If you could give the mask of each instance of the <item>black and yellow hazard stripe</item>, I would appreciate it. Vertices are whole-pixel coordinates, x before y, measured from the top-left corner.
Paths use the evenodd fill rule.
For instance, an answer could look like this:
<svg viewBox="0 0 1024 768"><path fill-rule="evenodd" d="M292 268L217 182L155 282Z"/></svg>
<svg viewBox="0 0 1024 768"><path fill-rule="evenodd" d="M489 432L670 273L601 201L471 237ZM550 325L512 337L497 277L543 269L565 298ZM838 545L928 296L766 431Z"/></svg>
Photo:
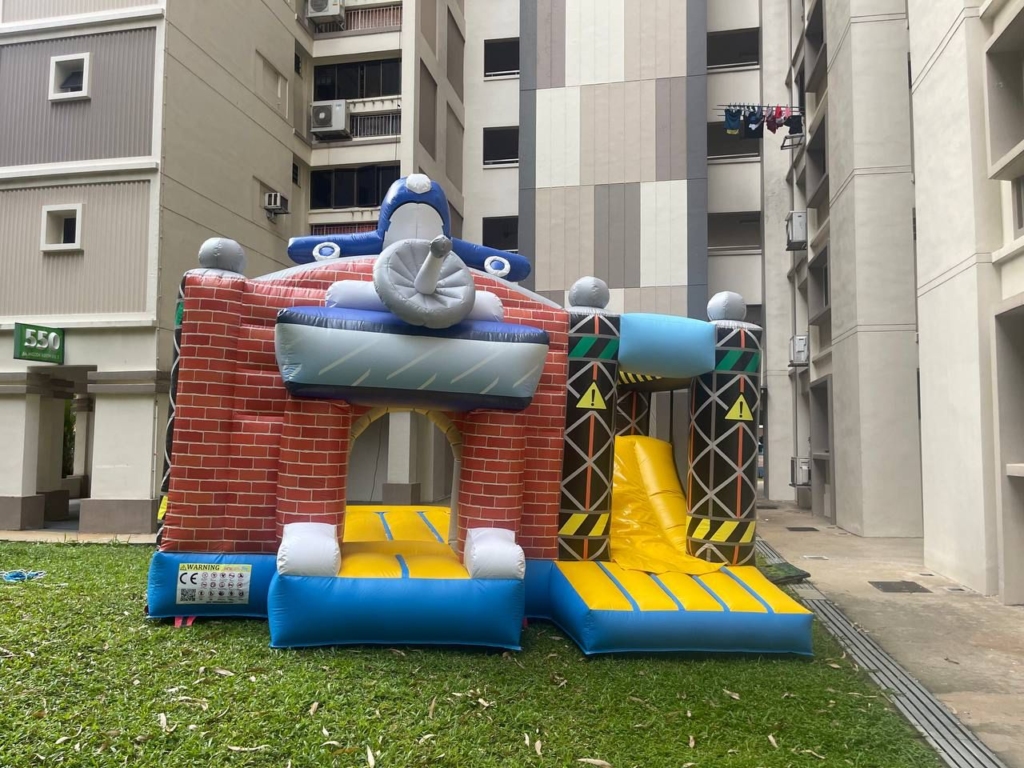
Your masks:
<svg viewBox="0 0 1024 768"><path fill-rule="evenodd" d="M687 538L695 542L709 542L733 544L749 544L753 542L755 533L756 522L751 520L733 520L692 517L687 522Z"/></svg>
<svg viewBox="0 0 1024 768"><path fill-rule="evenodd" d="M610 513L606 512L596 513L567 512L563 511L559 513L559 536L605 536L609 531Z"/></svg>
<svg viewBox="0 0 1024 768"><path fill-rule="evenodd" d="M639 374L630 373L620 369L619 374L619 382L626 384L634 384L651 382L659 380L662 377Z"/></svg>

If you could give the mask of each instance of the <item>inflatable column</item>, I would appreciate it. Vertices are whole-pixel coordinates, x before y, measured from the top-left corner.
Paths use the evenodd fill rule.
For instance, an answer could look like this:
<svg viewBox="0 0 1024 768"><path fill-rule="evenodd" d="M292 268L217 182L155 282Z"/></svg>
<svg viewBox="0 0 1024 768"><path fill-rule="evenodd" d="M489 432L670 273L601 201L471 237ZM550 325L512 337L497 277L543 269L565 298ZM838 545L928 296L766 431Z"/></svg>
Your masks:
<svg viewBox="0 0 1024 768"><path fill-rule="evenodd" d="M616 401L616 436L648 436L650 432L650 392L634 390L620 391ZM619 371L620 385L629 384L634 375Z"/></svg>
<svg viewBox="0 0 1024 768"><path fill-rule="evenodd" d="M690 388L689 466L687 484L688 513L687 542L689 554L704 560L738 565L753 563L755 538L761 346L761 327L744 322L746 307L742 297L733 293L719 293L708 304L708 317L716 327L716 370L694 378Z"/></svg>
<svg viewBox="0 0 1024 768"><path fill-rule="evenodd" d="M574 284L569 294L568 384L559 524L559 560L609 560L610 511L614 461L616 390L618 376L619 316L605 312L609 297L607 286L597 278L584 278Z"/></svg>

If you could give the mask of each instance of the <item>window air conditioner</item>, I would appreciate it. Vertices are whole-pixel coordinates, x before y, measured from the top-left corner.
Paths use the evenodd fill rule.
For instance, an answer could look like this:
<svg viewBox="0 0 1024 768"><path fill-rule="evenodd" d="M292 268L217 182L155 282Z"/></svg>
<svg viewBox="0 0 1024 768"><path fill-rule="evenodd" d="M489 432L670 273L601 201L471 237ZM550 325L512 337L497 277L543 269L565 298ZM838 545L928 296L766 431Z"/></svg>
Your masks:
<svg viewBox="0 0 1024 768"><path fill-rule="evenodd" d="M336 100L332 101L314 102L311 107L311 115L310 128L312 133L317 136L334 135L343 138L350 138L349 115L346 100Z"/></svg>
<svg viewBox="0 0 1024 768"><path fill-rule="evenodd" d="M287 197L277 192L267 192L264 198L264 208L268 213L277 214L285 214L289 213L289 202Z"/></svg>
<svg viewBox="0 0 1024 768"><path fill-rule="evenodd" d="M787 251L794 251L805 250L807 247L807 228L806 211L792 211L787 216L786 220L787 242Z"/></svg>
<svg viewBox="0 0 1024 768"><path fill-rule="evenodd" d="M810 485L810 458L791 457L791 486L798 487L805 487Z"/></svg>
<svg viewBox="0 0 1024 768"><path fill-rule="evenodd" d="M796 367L807 366L809 363L809 339L808 335L797 335L790 338L790 367Z"/></svg>
<svg viewBox="0 0 1024 768"><path fill-rule="evenodd" d="M307 18L318 21L341 21L344 17L344 5L343 0L307 0Z"/></svg>

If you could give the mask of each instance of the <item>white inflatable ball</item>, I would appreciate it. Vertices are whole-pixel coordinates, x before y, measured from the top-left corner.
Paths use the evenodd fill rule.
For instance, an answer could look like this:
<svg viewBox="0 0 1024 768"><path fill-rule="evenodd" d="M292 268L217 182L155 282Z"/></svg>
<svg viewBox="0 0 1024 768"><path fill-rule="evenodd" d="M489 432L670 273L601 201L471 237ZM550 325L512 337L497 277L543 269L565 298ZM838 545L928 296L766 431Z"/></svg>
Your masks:
<svg viewBox="0 0 1024 768"><path fill-rule="evenodd" d="M240 274L244 272L246 261L246 256L243 248L235 241L227 238L215 237L205 241L199 249L199 262L201 267L209 269L217 269Z"/></svg>
<svg viewBox="0 0 1024 768"><path fill-rule="evenodd" d="M710 321L744 321L747 313L747 307L745 301L741 295L734 292L727 291L715 294L708 303L707 312Z"/></svg>
<svg viewBox="0 0 1024 768"><path fill-rule="evenodd" d="M602 309L606 308L610 300L610 293L607 284L597 277L589 276L581 278L574 283L569 291L568 299L570 306Z"/></svg>

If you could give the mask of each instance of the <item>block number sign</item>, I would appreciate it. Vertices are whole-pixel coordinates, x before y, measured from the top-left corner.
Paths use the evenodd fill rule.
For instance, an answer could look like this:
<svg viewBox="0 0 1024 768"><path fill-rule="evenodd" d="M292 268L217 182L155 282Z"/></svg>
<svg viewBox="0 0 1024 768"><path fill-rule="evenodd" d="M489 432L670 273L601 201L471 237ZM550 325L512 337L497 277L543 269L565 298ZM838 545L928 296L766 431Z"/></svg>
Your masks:
<svg viewBox="0 0 1024 768"><path fill-rule="evenodd" d="M60 364L64 364L64 330L25 324L15 323L14 358L24 360Z"/></svg>

